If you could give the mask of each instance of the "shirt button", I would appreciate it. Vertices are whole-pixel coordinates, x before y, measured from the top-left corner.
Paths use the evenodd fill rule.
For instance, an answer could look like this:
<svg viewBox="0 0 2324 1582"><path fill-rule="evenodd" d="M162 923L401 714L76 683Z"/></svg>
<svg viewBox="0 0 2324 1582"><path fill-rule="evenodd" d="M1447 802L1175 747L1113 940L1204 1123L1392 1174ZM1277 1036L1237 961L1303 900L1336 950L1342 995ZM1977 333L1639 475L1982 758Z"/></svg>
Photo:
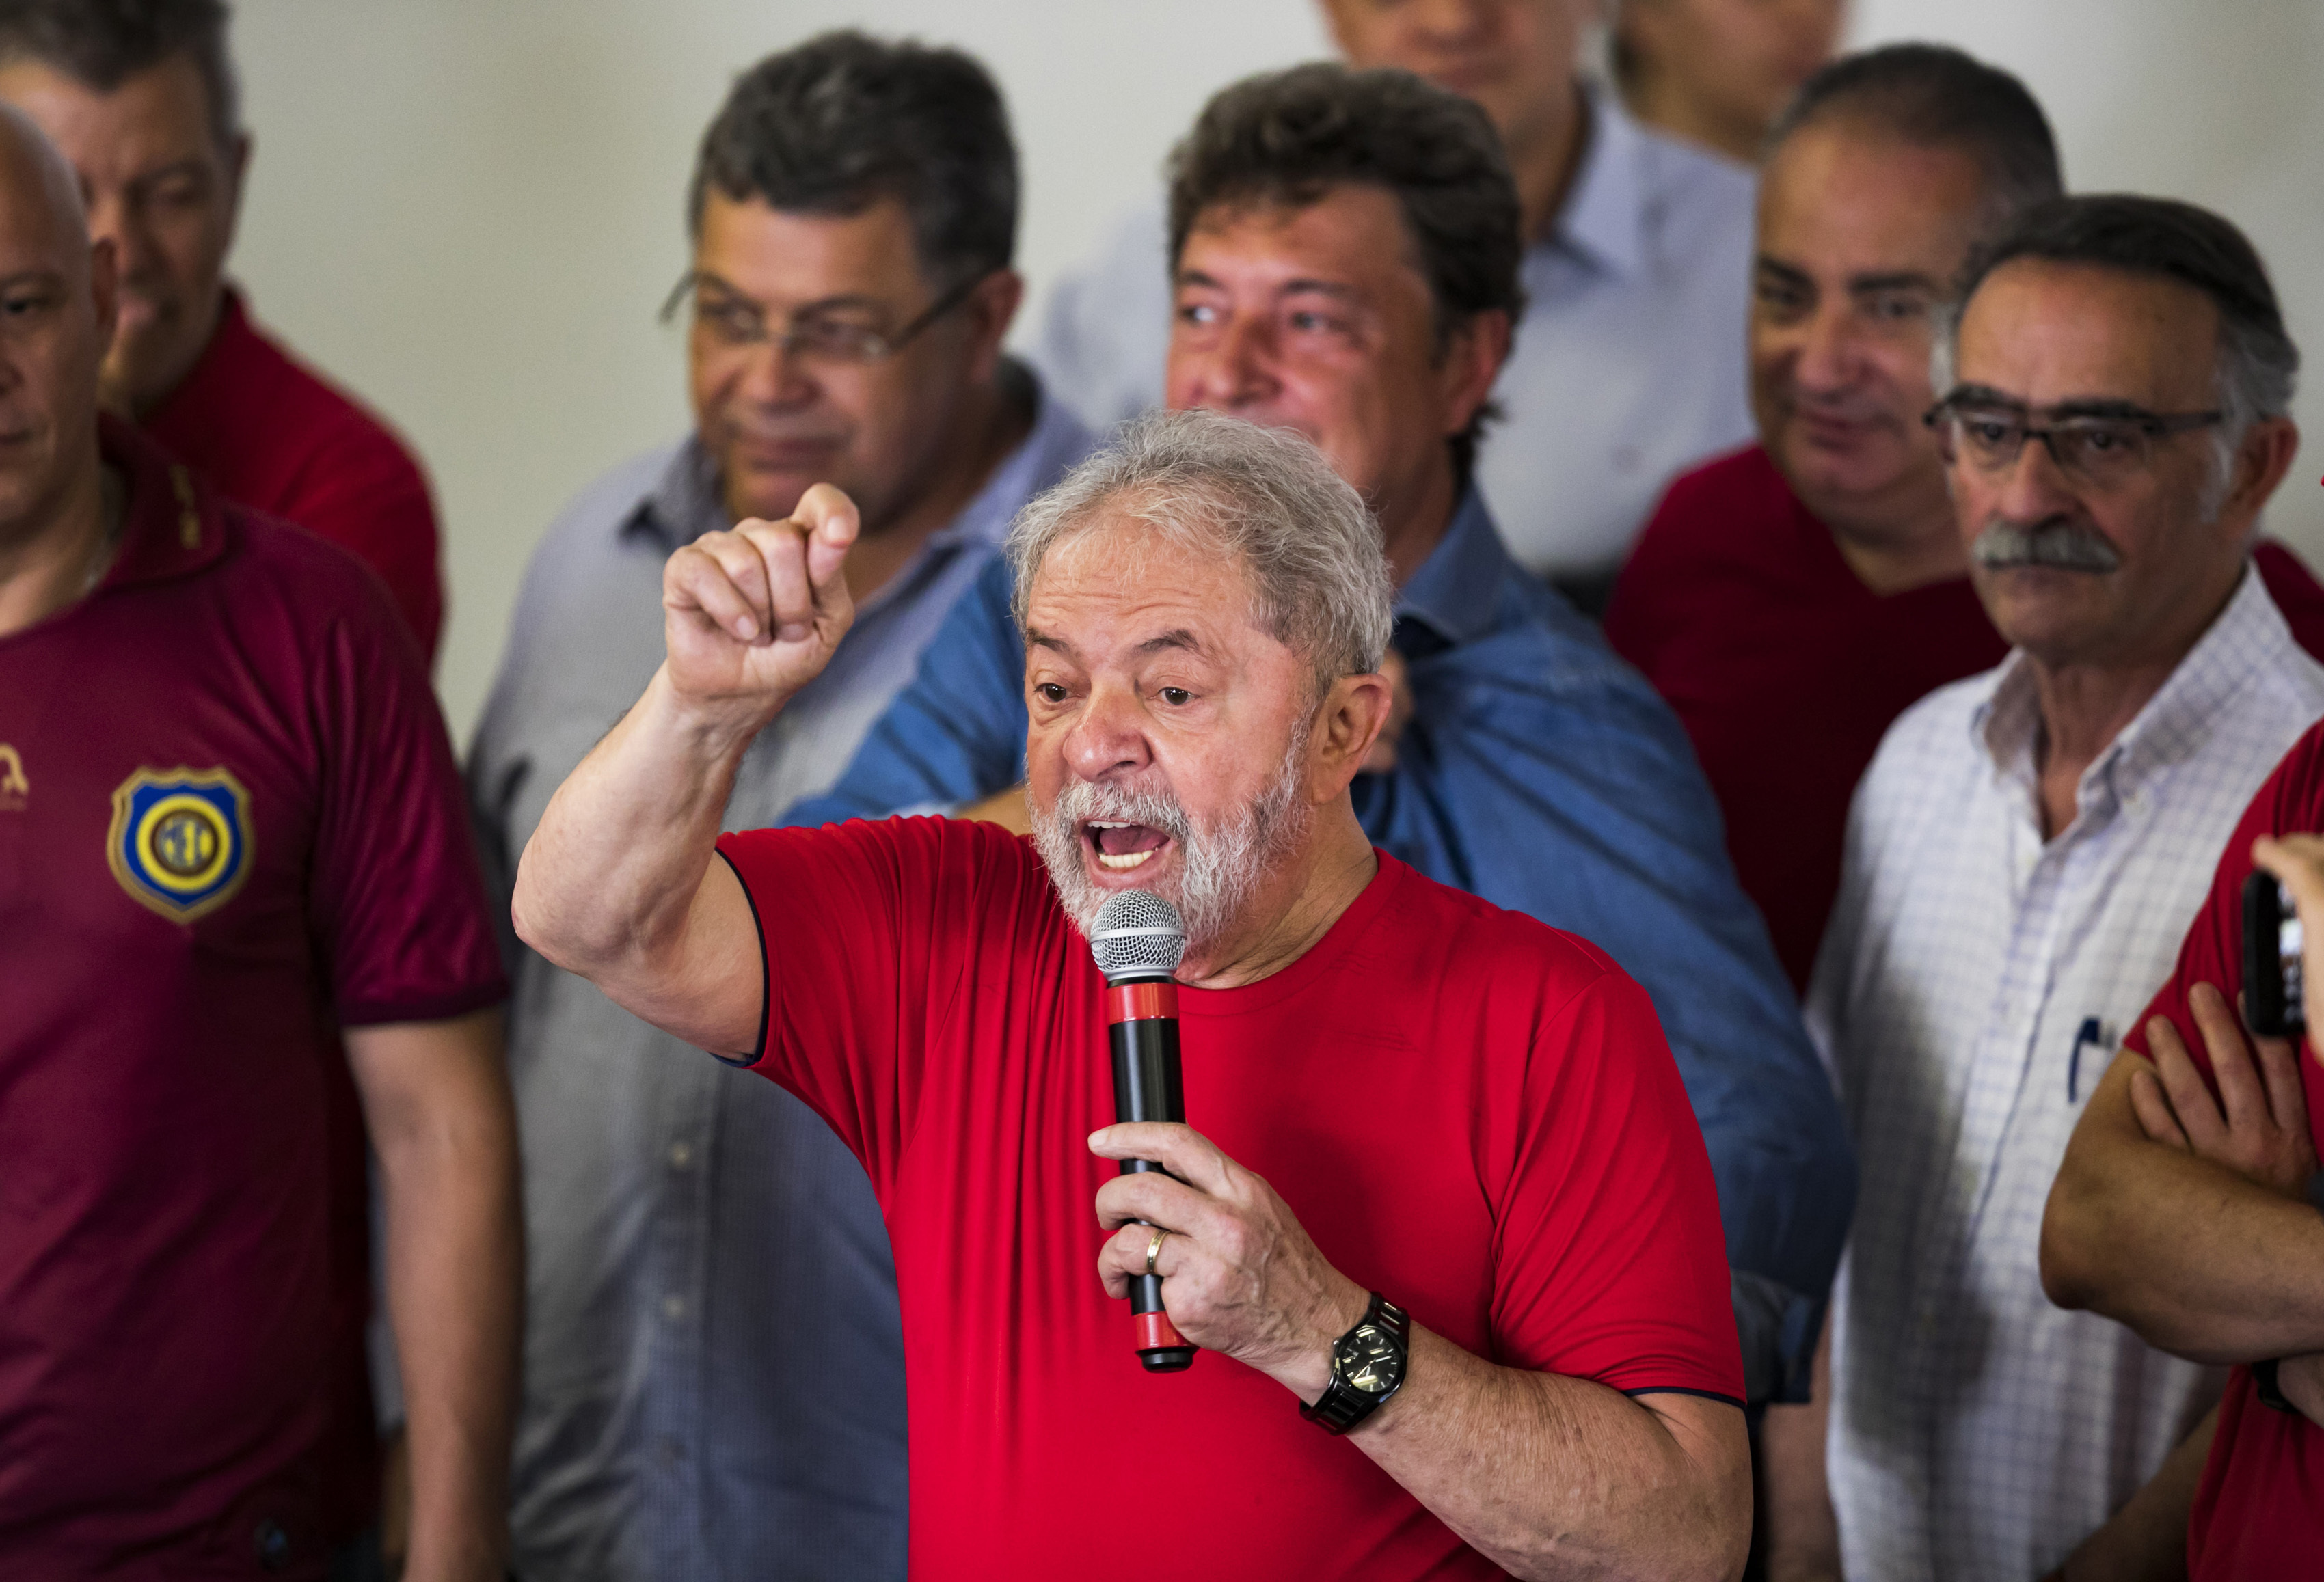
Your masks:
<svg viewBox="0 0 2324 1582"><path fill-rule="evenodd" d="M684 1296L676 1292L665 1296L661 1304L662 1312L667 1320L673 1322L680 1321L685 1318L687 1311L687 1304Z"/></svg>
<svg viewBox="0 0 2324 1582"><path fill-rule="evenodd" d="M683 1171L690 1167L694 1155L690 1145L683 1140L673 1144L669 1152L669 1161L673 1169Z"/></svg>

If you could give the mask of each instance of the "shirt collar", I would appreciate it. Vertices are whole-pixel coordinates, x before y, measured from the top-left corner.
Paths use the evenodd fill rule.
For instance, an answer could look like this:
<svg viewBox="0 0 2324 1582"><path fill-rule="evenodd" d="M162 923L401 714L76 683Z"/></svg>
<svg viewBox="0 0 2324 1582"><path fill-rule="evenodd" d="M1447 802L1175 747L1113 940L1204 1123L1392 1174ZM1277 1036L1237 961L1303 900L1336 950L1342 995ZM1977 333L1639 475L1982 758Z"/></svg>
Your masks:
<svg viewBox="0 0 2324 1582"><path fill-rule="evenodd" d="M100 455L121 474L125 485L121 545L99 592L185 575L216 561L225 552L226 538L222 503L192 473L130 425L105 413L98 417Z"/></svg>
<svg viewBox="0 0 2324 1582"><path fill-rule="evenodd" d="M1003 379L1029 385L1035 419L1022 440L993 469L980 490L950 522L931 535L913 559L858 612L872 610L914 581L919 568L954 547L969 544L1000 546L1018 511L1042 481L1054 477L1090 448L1091 437L1065 401L1050 399L1032 371L1011 359ZM643 530L656 535L672 552L705 534L732 528L714 462L696 432L678 446L645 499L616 525L617 535Z"/></svg>
<svg viewBox="0 0 2324 1582"><path fill-rule="evenodd" d="M1443 538L1404 586L1397 600L1396 615L1417 619L1450 644L1462 644L1481 636L1494 625L1500 588L1508 577L1522 575L1508 553L1480 492L1472 483L1464 493Z"/></svg>
<svg viewBox="0 0 2324 1582"><path fill-rule="evenodd" d="M2199 751L2211 728L2255 672L2286 663L2297 646L2255 567L2248 562L2227 605L2144 707L2086 769L2078 786L2078 803L2087 807L2094 794L2109 794L2117 801L2128 800L2144 784ZM2034 674L2024 651L2014 648L1993 675L1992 692L1969 717L1973 738L2001 776L2032 785L2040 714Z"/></svg>
<svg viewBox="0 0 2324 1582"><path fill-rule="evenodd" d="M1608 95L1586 86L1581 89L1587 106L1586 146L1572 189L1557 216L1550 242L1612 275L1626 276L1637 272L1646 262L1647 192L1645 165L1646 134Z"/></svg>

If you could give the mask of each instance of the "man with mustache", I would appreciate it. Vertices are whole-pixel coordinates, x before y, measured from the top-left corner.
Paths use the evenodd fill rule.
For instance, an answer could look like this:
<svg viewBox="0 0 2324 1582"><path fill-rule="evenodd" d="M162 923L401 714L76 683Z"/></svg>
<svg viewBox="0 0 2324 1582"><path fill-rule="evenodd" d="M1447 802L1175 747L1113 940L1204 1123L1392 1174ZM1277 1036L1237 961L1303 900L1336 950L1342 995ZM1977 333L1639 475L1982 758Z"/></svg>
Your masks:
<svg viewBox="0 0 2324 1582"><path fill-rule="evenodd" d="M1483 455L1479 470L1516 558L1595 616L1661 489L1683 468L1748 438L1750 420L1736 328L1747 308L1752 181L1748 169L1634 121L1616 95L1585 81L1579 60L1601 0L1317 0L1331 38L1351 68L1405 69L1479 105L1497 129L1520 199L1524 303L1518 332L1494 389L1514 438ZM1110 423L1167 400L1167 314L1176 283L1164 262L1169 225L1160 195L1127 215L1087 262L1052 289L1036 359L1053 385L1093 423Z"/></svg>
<svg viewBox="0 0 2324 1582"><path fill-rule="evenodd" d="M821 675L752 746L733 786L729 827L757 825L834 779L959 595L992 558L1016 510L1088 448L1085 433L1001 346L1022 289L1013 268L1019 169L1002 101L982 67L961 53L834 32L767 58L742 75L704 137L687 207L694 255L670 307L687 308L693 435L623 465L587 490L550 530L528 573L506 655L469 759L475 817L503 897L549 796L653 673L661 653L661 565L676 548L747 519L788 516L811 482L834 480L859 504L862 534L846 572L857 622ZM543 1576L900 1578L905 1569L905 1420L894 1269L869 1182L827 1127L789 1094L705 1062L540 956L513 948L511 1064L523 1130L531 1285L512 1516L519 1569Z"/></svg>
<svg viewBox="0 0 2324 1582"><path fill-rule="evenodd" d="M1485 409L1520 296L1516 193L1484 116L1458 97L1403 74L1316 64L1250 78L1217 95L1174 157L1172 208L1177 305L1167 367L1172 407L1213 409L1305 435L1364 496L1381 521L1399 603L1390 664L1402 675L1400 737L1352 785L1355 814L1376 844L1432 878L1592 940L1652 995L1708 1142L1723 1211L1751 1399L1803 1398L1818 1316L1848 1222L1851 1172L1838 1108L1758 923L1720 850L1716 811L1673 716L1571 609L1512 561L1471 464L1487 437ZM987 801L974 810L1023 830L1027 696L1008 566L995 564L962 602L837 786L784 815L795 825Z"/></svg>
<svg viewBox="0 0 2324 1582"><path fill-rule="evenodd" d="M1708 1164L1645 995L1591 946L1431 882L1372 848L1347 793L1388 711L1389 589L1378 528L1357 494L1305 440L1208 412L1148 418L1026 510L1010 538L1023 627L1034 843L986 823L912 819L718 835L728 790L746 747L820 671L853 617L844 571L857 514L837 490L810 490L789 522L747 522L673 555L666 575L669 658L637 704L558 792L522 860L514 917L529 941L650 1020L794 1089L857 1150L879 1191L897 1253L910 1384L914 1568L927 1577L1080 1577L1108 1553L1164 1575L1234 1578L1734 1575L1749 1525L1742 1388ZM1100 903L1134 888L1177 903L1190 924L1177 989L1189 1125L1111 1125L1103 983L1084 939ZM1150 1272L1178 1334L1207 1352L1177 1375L1141 1372L1120 1293ZM1132 1157L1170 1173L1115 1174Z"/></svg>
<svg viewBox="0 0 2324 1582"><path fill-rule="evenodd" d="M1851 809L1841 888L1808 1001L1857 1131L1865 1185L1832 1316L1827 1449L1803 1455L1769 1423L1782 1512L1812 1513L1825 1471L1846 1574L1895 1578L2159 1574L2177 1563L2219 1373L2157 1352L2111 1320L2051 1307L2040 1284L2039 1228L2070 1133L2116 1046L2170 967L2230 830L2271 768L2324 708L2324 670L2300 650L2251 562L2257 520L2298 446L2287 409L2298 362L2262 262L2233 225L2182 203L2120 196L2057 199L2027 210L1971 259L1958 325L1940 329L1936 424L1973 583L2011 653L1997 669L1939 691L1904 714L1885 738Z"/></svg>
<svg viewBox="0 0 2324 1582"><path fill-rule="evenodd" d="M2056 149L2042 109L2015 78L1950 48L1908 43L1848 57L1815 75L1784 113L1763 168L1748 345L1757 445L1699 467L1671 486L1623 573L1606 618L1606 637L1677 711L1720 802L1738 878L1765 916L1787 973L1803 993L1838 888L1848 803L1885 730L1904 708L1938 686L1992 667L2006 651L1972 587L1934 433L1920 421L1935 398L1928 367L1936 317L1969 249L2027 205L2061 191ZM2262 543L2254 560L2304 648L2324 653L2324 591L2282 544Z"/></svg>
<svg viewBox="0 0 2324 1582"><path fill-rule="evenodd" d="M254 145L241 121L224 0L164 0L94 5L85 0L0 0L0 98L26 113L69 158L88 196L92 232L115 246L121 272L122 318L104 366L103 400L239 503L292 522L354 553L381 576L427 658L436 651L443 611L437 525L425 474L405 446L375 415L309 368L252 319L243 292L224 279Z"/></svg>

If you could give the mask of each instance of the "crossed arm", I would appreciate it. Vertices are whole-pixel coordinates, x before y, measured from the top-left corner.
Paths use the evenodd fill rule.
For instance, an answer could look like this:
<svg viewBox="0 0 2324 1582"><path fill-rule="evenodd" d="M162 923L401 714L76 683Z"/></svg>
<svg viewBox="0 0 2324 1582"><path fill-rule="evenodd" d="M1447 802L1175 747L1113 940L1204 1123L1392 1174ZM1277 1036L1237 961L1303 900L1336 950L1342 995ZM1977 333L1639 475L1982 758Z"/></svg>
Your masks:
<svg viewBox="0 0 2324 1582"><path fill-rule="evenodd" d="M2174 1028L2158 1016L2148 1028L2153 1062L2125 1051L2107 1072L2075 1131L2046 1209L2041 1265L2045 1291L2061 1306L2094 1309L2126 1324L2159 1348L2207 1364L2245 1363L2324 1350L2324 1219L2302 1195L2315 1166L2294 1052L2280 1040L2260 1040L2255 1060L2220 991L2203 984L2189 997L2219 1082L2220 1099L2212 1100Z"/></svg>

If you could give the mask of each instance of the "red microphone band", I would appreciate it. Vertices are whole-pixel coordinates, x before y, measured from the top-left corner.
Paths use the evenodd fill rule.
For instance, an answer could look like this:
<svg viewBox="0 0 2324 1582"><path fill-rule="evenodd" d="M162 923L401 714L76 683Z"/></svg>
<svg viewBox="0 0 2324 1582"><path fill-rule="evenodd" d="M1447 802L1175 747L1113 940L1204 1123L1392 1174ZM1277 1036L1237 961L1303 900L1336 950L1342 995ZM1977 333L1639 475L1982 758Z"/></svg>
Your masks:
<svg viewBox="0 0 2324 1582"><path fill-rule="evenodd" d="M1192 1343L1185 1339L1176 1329L1165 1311L1133 1314L1134 1349L1142 1352L1158 1349L1191 1347Z"/></svg>
<svg viewBox="0 0 2324 1582"><path fill-rule="evenodd" d="M1106 992L1107 1016L1111 1026L1135 1021L1175 1019L1178 1016L1177 985L1167 979L1110 985Z"/></svg>

